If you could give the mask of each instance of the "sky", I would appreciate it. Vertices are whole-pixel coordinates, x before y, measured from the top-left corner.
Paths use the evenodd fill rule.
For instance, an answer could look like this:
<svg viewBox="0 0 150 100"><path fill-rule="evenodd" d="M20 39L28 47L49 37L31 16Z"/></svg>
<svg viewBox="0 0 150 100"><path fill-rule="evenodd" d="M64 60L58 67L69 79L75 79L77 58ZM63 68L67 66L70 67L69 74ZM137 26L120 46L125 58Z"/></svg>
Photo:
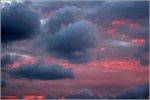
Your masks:
<svg viewBox="0 0 150 100"><path fill-rule="evenodd" d="M35 98L40 99L40 98L83 99L126 99L140 99L149 98L149 1L112 1L108 0L102 1L50 1L46 0L42 1L35 0L27 1L11 1L3 0L1 10L1 98L18 98L31 99Z"/></svg>

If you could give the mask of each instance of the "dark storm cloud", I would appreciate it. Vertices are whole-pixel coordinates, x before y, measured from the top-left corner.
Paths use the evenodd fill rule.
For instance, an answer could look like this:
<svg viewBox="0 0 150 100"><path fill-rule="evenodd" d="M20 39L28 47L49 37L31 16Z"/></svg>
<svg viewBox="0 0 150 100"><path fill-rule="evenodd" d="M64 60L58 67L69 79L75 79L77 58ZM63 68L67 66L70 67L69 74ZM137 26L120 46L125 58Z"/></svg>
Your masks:
<svg viewBox="0 0 150 100"><path fill-rule="evenodd" d="M12 70L13 71L10 71L12 77L19 78L35 79L44 80L50 80L65 79L73 79L74 77L73 71L71 69L67 68L63 68L62 66L55 64L49 64L38 63L34 64L25 64L21 65L17 68Z"/></svg>
<svg viewBox="0 0 150 100"><path fill-rule="evenodd" d="M149 83L145 84L140 86L130 87L124 90L115 97L118 99L148 99L149 95Z"/></svg>
<svg viewBox="0 0 150 100"><path fill-rule="evenodd" d="M4 80L1 80L1 88L4 88L7 84Z"/></svg>
<svg viewBox="0 0 150 100"><path fill-rule="evenodd" d="M6 43L15 41L23 39L26 39L31 37L34 36L37 31L39 27L40 22L39 21L39 17L37 13L27 4L22 2L13 2L10 4L8 4L3 7L1 13L1 33L2 33L1 35L2 43Z"/></svg>
<svg viewBox="0 0 150 100"><path fill-rule="evenodd" d="M89 24L86 20L82 20L77 22L76 22L67 26L62 30L53 35L45 34L46 35L41 38L43 38L41 44L46 46L46 52L53 56L54 57L59 58L63 58L68 60L72 63L80 63L85 62L89 60L91 55L90 54L89 49L91 49L95 47L96 43L96 36L94 28L94 26L90 25Z"/></svg>
<svg viewBox="0 0 150 100"><path fill-rule="evenodd" d="M49 34L53 34L59 31L65 27L67 25L76 21L77 14L78 15L80 15L80 9L75 7L64 7L64 8L54 11L56 12L51 13L51 15L47 22L46 21L47 33Z"/></svg>

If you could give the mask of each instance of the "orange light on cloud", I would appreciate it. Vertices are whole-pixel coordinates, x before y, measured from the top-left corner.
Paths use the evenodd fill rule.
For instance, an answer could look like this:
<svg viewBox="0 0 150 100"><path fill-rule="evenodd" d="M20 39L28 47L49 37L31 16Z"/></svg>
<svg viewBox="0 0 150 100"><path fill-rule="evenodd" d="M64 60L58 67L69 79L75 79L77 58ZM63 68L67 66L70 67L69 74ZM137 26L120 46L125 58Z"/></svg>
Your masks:
<svg viewBox="0 0 150 100"><path fill-rule="evenodd" d="M44 96L40 96L30 95L26 95L28 96L23 96L23 99L27 100L36 99L44 99Z"/></svg>
<svg viewBox="0 0 150 100"><path fill-rule="evenodd" d="M129 37L125 34L122 34L122 37L127 38Z"/></svg>
<svg viewBox="0 0 150 100"><path fill-rule="evenodd" d="M106 32L113 37L118 36L118 32L117 34L116 30L117 32L116 28L112 27L110 27L106 29Z"/></svg>
<svg viewBox="0 0 150 100"><path fill-rule="evenodd" d="M12 68L16 68L23 64L30 64L28 63L32 64L36 62L36 61L32 59L33 60L23 60L17 61L12 64L9 64L8 67Z"/></svg>
<svg viewBox="0 0 150 100"><path fill-rule="evenodd" d="M87 66L90 65L88 66L95 67L103 67L110 68L108 67L121 69L136 70L137 69L138 71L138 68L142 69L141 66L140 62L141 61L132 59L128 59L124 60L126 59L122 60L120 59L116 59L112 60L114 59L103 58L103 59L98 61L98 60L93 59L92 61L87 64Z"/></svg>
<svg viewBox="0 0 150 100"><path fill-rule="evenodd" d="M101 47L100 50L101 51L103 51L107 49L105 47Z"/></svg>
<svg viewBox="0 0 150 100"><path fill-rule="evenodd" d="M112 27L110 28L108 28L107 31L108 33L112 33L116 32L116 29Z"/></svg>
<svg viewBox="0 0 150 100"><path fill-rule="evenodd" d="M143 39L132 39L130 42L142 45L143 44L145 43L145 40Z"/></svg>
<svg viewBox="0 0 150 100"><path fill-rule="evenodd" d="M117 24L121 25L125 25L127 23L123 20L112 20L111 24L113 25L117 25Z"/></svg>
<svg viewBox="0 0 150 100"><path fill-rule="evenodd" d="M130 29L138 28L138 25L134 23L130 23L129 26Z"/></svg>
<svg viewBox="0 0 150 100"><path fill-rule="evenodd" d="M57 64L62 66L66 68L71 68L75 66L75 65L68 63L69 62L63 59L56 59L48 56L44 56L43 59L44 63L49 64Z"/></svg>
<svg viewBox="0 0 150 100"><path fill-rule="evenodd" d="M1 96L1 99L18 99L18 97L16 96Z"/></svg>
<svg viewBox="0 0 150 100"><path fill-rule="evenodd" d="M117 20L112 20L111 24L114 25L125 25L129 27L129 29L133 29L138 28L139 25L137 25L139 24L134 21L123 19L115 19Z"/></svg>

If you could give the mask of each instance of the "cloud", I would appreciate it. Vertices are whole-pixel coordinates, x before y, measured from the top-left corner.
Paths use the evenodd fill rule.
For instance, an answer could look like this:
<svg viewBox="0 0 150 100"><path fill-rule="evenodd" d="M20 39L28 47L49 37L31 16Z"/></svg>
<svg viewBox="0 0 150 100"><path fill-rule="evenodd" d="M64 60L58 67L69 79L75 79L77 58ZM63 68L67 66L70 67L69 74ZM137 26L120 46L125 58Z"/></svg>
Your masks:
<svg viewBox="0 0 150 100"><path fill-rule="evenodd" d="M39 28L40 23L38 14L27 4L23 2L13 2L10 4L8 4L3 7L1 13L1 32L2 43L7 43L19 40L26 39L27 39L35 35L35 34Z"/></svg>
<svg viewBox="0 0 150 100"><path fill-rule="evenodd" d="M148 58L149 52L149 42L147 41L142 47L141 45L141 49L139 46L140 53L139 54L141 53L141 55L138 56L140 56L141 64L142 65L148 65L149 63L149 56ZM146 55L142 55L142 53L146 53L147 57L144 56Z"/></svg>
<svg viewBox="0 0 150 100"><path fill-rule="evenodd" d="M93 2L87 1L89 2L81 1L66 1L68 2L64 1L58 1L60 2L54 1L41 1L35 2L37 1L30 1L33 2L34 7L37 8L41 9L42 13L51 13L51 12L59 9L64 7L65 6L74 6L80 8L88 7L92 7L96 5L98 5L102 2L104 1L91 1Z"/></svg>
<svg viewBox="0 0 150 100"><path fill-rule="evenodd" d="M28 55L16 53L8 53L4 55L1 57L1 66L4 67L10 64L14 64L17 60L18 61L26 59L28 59L32 58Z"/></svg>
<svg viewBox="0 0 150 100"><path fill-rule="evenodd" d="M149 83L146 84L138 86L130 87L124 90L116 96L116 99L147 99L149 96Z"/></svg>
<svg viewBox="0 0 150 100"><path fill-rule="evenodd" d="M112 25L110 25L112 20L119 20L123 21L127 20L133 24L136 23L138 27L137 28L133 30L134 29L128 29L130 28L126 25L113 25L117 30L116 30L117 32L122 34L126 34L130 37L139 38L147 38L149 26L149 2L147 1L105 1L99 5L92 8L87 8L86 10L88 11L87 18L94 21L94 22L98 24L98 26L105 28L112 26ZM140 9L139 7L140 5Z"/></svg>
<svg viewBox="0 0 150 100"><path fill-rule="evenodd" d="M11 56L7 54L7 55L2 56L1 59L1 66L3 67L9 64L13 64L14 62L11 58Z"/></svg>
<svg viewBox="0 0 150 100"><path fill-rule="evenodd" d="M7 84L4 80L1 80L1 88L4 88Z"/></svg>
<svg viewBox="0 0 150 100"><path fill-rule="evenodd" d="M110 16L106 18L110 18L109 19L111 18L116 19L120 18L118 19L122 18L120 19L124 18L122 19L126 18L124 19L139 19L148 18L149 16L149 2L147 1L107 1L103 2L100 6L95 6L92 13L93 13L93 17L96 16L100 16L98 15L105 16ZM140 5L140 9L139 7ZM105 13L104 11L105 9Z"/></svg>
<svg viewBox="0 0 150 100"><path fill-rule="evenodd" d="M1 66L4 67L10 64L15 64L13 63L23 58L22 56L18 55L15 53L8 53L10 54L6 54L1 57Z"/></svg>
<svg viewBox="0 0 150 100"><path fill-rule="evenodd" d="M25 64L21 65L17 68L16 68L11 71L10 72L12 77L17 78L22 78L33 79L46 80L50 80L65 79L73 79L74 77L73 71L71 69L67 68L63 68L62 66L55 64L45 64L38 62L40 63L32 64Z"/></svg>
<svg viewBox="0 0 150 100"><path fill-rule="evenodd" d="M23 84L16 84L10 87L13 89L16 89L21 90L25 88L25 85Z"/></svg>
<svg viewBox="0 0 150 100"><path fill-rule="evenodd" d="M46 95L44 99L58 99L54 96L50 95Z"/></svg>
<svg viewBox="0 0 150 100"><path fill-rule="evenodd" d="M66 99L94 99L93 96L94 98L93 92L92 94L91 90L87 89L82 89L84 90L80 90L79 92L65 96Z"/></svg>
<svg viewBox="0 0 150 100"><path fill-rule="evenodd" d="M91 55L90 54L89 50L95 47L96 45L96 40L95 27L90 24L89 23L87 20L83 20L70 24L63 29L61 30L55 34L51 36L50 34L46 34L42 36L40 36L40 45L46 47L45 51L51 56L58 58L66 59L67 60L72 63L80 63L87 62L90 58Z"/></svg>
<svg viewBox="0 0 150 100"><path fill-rule="evenodd" d="M57 10L51 13L46 23L44 28L46 28L44 32L38 36L36 43L37 43L38 40L38 46L40 46L44 48L45 52L46 52L51 56L56 57L54 58L65 59L67 60L71 63L77 64L84 63L90 60L91 58L91 52L90 54L89 50L95 47L96 45L96 27L90 21L83 18L81 12L82 12L81 9L80 9L76 7L72 6L70 7L64 7Z"/></svg>
<svg viewBox="0 0 150 100"><path fill-rule="evenodd" d="M139 59L140 59L141 65L148 65L149 63L149 56L148 58L149 52L149 43L147 40L144 45L137 47L137 49L133 55L133 57L135 57ZM145 54L145 55L144 56L144 54Z"/></svg>
<svg viewBox="0 0 150 100"><path fill-rule="evenodd" d="M145 59L141 58L141 65L149 65L149 59Z"/></svg>
<svg viewBox="0 0 150 100"><path fill-rule="evenodd" d="M71 23L73 23L77 20L77 16L82 15L80 14L81 10L79 8L73 7L64 7L64 8L56 10L56 11L51 13L50 18L49 16L47 23L46 21L46 25L47 33L50 34L54 34L62 29L67 25Z"/></svg>
<svg viewBox="0 0 150 100"><path fill-rule="evenodd" d="M130 87L126 89L125 89L120 93L115 96L115 97L111 95L105 95L101 96L95 95L90 91L92 90L86 89L80 90L80 91L73 94L72 94L65 96L65 99L147 99L149 96L149 83L144 84L139 86Z"/></svg>
<svg viewBox="0 0 150 100"><path fill-rule="evenodd" d="M114 97L110 95L106 95L102 97L97 95L95 95L90 91L92 90L87 89L83 89L73 94L68 95L63 98L68 99L111 99Z"/></svg>

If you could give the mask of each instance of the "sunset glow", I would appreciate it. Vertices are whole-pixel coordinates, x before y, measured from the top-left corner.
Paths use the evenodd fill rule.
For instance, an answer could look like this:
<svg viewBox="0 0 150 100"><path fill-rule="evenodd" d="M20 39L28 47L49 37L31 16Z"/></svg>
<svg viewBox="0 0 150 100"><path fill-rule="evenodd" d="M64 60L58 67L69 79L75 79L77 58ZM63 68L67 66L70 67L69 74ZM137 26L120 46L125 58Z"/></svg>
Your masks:
<svg viewBox="0 0 150 100"><path fill-rule="evenodd" d="M149 1L117 1L113 0L95 1L65 1L31 0L27 1L21 0L14 1L10 0L2 0L1 17L1 99L17 99L30 100L37 99L35 100L54 99L58 100L73 99L148 99L149 97L149 22Z"/></svg>

